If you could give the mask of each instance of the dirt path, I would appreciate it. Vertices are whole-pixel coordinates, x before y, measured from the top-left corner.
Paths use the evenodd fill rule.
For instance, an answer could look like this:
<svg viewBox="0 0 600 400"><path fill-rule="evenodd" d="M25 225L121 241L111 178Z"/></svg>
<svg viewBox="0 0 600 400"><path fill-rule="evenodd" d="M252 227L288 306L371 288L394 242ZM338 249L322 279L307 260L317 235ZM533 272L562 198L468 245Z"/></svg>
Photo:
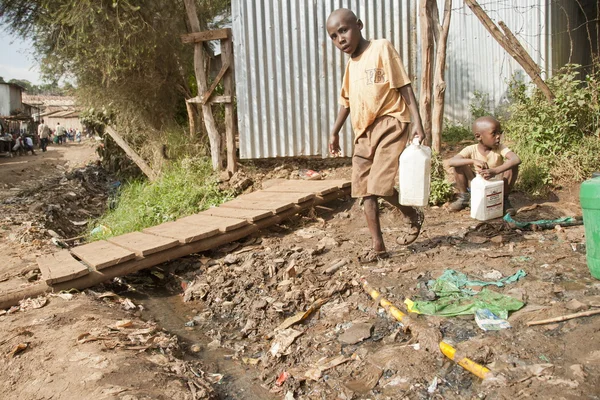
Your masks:
<svg viewBox="0 0 600 400"><path fill-rule="evenodd" d="M0 397L5 399L196 399L214 398L214 393L208 381L202 377L202 365L177 358L181 353L178 339L155 324L144 322L139 318L140 308L100 286L84 294L63 293L26 301L8 311L0 309L0 376ZM54 251L61 242L84 231L87 220L98 216L105 210L107 195L116 182L96 165L95 144L84 142L79 145L50 146L47 153L0 159L0 211L0 291L28 284L39 277L35 260L37 255Z"/></svg>

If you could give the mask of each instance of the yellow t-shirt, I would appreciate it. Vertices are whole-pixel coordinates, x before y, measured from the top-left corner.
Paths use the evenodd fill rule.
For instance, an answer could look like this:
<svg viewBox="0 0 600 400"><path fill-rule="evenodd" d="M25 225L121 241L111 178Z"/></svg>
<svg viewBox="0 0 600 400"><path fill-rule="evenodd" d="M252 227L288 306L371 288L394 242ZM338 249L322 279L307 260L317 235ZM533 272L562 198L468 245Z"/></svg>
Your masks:
<svg viewBox="0 0 600 400"><path fill-rule="evenodd" d="M477 148L477 144L469 146L460 151L459 155L463 157L463 158L480 160L481 161L486 162L489 168L495 168L503 164L507 153L512 151L509 148L502 144L499 145L497 149L493 149L485 156L480 153Z"/></svg>
<svg viewBox="0 0 600 400"><path fill-rule="evenodd" d="M387 115L393 116L402 122L410 123L410 112L402 97L397 89L411 83L398 53L389 41L385 39L372 40L366 50L358 57L349 59L346 66L339 102L343 106L350 109L351 120L356 140L377 118Z"/></svg>

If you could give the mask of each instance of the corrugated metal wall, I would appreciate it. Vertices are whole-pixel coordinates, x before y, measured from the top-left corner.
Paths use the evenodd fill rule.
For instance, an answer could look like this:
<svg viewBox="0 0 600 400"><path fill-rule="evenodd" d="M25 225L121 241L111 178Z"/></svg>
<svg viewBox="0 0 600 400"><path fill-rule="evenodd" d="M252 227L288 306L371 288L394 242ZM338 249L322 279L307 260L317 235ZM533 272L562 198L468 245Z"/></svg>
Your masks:
<svg viewBox="0 0 600 400"><path fill-rule="evenodd" d="M529 78L518 64L495 40L487 31L470 9L462 0L455 0L452 15L448 46L448 54L446 74L447 86L445 113L448 118L466 123L470 115L469 107L478 92L489 96L491 109L505 102L509 82L513 75L528 82ZM552 65L548 50L548 25L547 0L483 0L479 2L482 7L495 22L504 21L517 37L538 65L545 71Z"/></svg>
<svg viewBox="0 0 600 400"><path fill-rule="evenodd" d="M365 27L363 33L366 38L386 38L393 42L402 57L417 90L419 86L420 59L418 39L418 0L294 0L290 1L268 0L232 0L232 6L237 99L241 158L266 158L270 157L326 155L329 132L337 114L339 90L347 57L334 47L326 32L325 23L330 12L341 7L351 8L363 20ZM513 75L529 80L517 64L494 40L462 0L454 0L451 29L449 39L446 77L447 81L446 116L454 120L467 121L470 115L469 106L476 93L488 94L492 108L504 101L509 81ZM480 3L494 21L504 21L513 31L539 65L545 70L552 66L549 35L550 7L555 0L481 0ZM341 138L344 155L350 155L352 150L352 135L349 119Z"/></svg>
<svg viewBox="0 0 600 400"><path fill-rule="evenodd" d="M414 36L411 32L416 14L412 1L385 0L339 1L328 0L299 1L254 0L232 0L232 7L237 98L241 158L256 158L323 155L327 154L328 135L339 108L337 101L347 57L334 47L326 32L325 23L330 12L341 7L353 9L365 23L364 37L375 38L387 37L396 46L404 60L414 60L410 53L414 50ZM352 154L352 136L349 119L340 137L344 155ZM408 70L414 72L414 66L404 62Z"/></svg>

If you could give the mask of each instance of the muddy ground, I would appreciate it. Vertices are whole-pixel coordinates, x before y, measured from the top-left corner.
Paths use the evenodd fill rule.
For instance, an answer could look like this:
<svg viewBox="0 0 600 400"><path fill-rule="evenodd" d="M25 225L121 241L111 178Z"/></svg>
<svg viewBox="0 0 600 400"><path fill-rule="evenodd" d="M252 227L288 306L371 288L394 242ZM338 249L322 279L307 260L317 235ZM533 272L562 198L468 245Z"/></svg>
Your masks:
<svg viewBox="0 0 600 400"><path fill-rule="evenodd" d="M511 229L498 219L482 225L470 218L467 210L454 215L445 208L427 208L423 232L415 243L406 247L394 244L404 225L398 214L382 203L383 234L393 257L371 265L361 265L357 258L370 241L359 202L343 199L311 210L280 225L212 251L188 256L80 293L63 293L27 302L0 317L0 369L6 378L0 384L2 399L81 398L150 399L158 398L283 399L417 399L600 398L600 315L529 327L526 322L600 308L600 281L592 279L586 266L583 226L577 226L535 231ZM0 285L26 284L36 278L35 255L74 243L85 217L78 210L101 212L117 182L93 166L63 165L70 157L70 148L41 168L59 181L57 187L32 178L33 185L3 193L1 208L3 212L1 245L11 261L0 268L4 278ZM363 278L403 311L405 300L435 299L426 284L449 268L465 274L471 279L494 281L522 270L527 274L516 282L490 289L522 301L525 306L509 315L510 329L482 331L471 315L444 317L411 314L415 332L406 331L365 293L361 284ZM256 190L274 179L297 179L305 167L317 170L326 178L349 177L349 165L341 161L245 163L240 174L222 185ZM538 202L537 208L519 213L515 218L525 220L580 215L576 184ZM485 382L424 345L433 332L464 354L493 371ZM513 206L522 207L537 203L517 193L512 196ZM74 201L78 205L59 215L44 203L59 204L62 211ZM44 205L32 207L42 196ZM59 172L47 165L64 166ZM295 316L299 319L292 324L287 318ZM15 188L21 184L0 182Z"/></svg>

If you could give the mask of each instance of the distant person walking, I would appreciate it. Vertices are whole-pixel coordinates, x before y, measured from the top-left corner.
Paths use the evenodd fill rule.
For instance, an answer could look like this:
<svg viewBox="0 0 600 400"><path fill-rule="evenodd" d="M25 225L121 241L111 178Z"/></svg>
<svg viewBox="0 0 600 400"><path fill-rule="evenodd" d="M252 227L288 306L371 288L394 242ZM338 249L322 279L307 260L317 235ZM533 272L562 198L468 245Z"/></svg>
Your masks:
<svg viewBox="0 0 600 400"><path fill-rule="evenodd" d="M58 144L63 144L61 143L66 142L65 137L66 133L66 129L58 123L57 124L55 134L57 136L58 140Z"/></svg>
<svg viewBox="0 0 600 400"><path fill-rule="evenodd" d="M40 138L40 145L43 153L47 151L47 147L49 140L50 134L50 130L47 124L46 125L44 121L42 118L41 123L38 127L38 134Z"/></svg>

